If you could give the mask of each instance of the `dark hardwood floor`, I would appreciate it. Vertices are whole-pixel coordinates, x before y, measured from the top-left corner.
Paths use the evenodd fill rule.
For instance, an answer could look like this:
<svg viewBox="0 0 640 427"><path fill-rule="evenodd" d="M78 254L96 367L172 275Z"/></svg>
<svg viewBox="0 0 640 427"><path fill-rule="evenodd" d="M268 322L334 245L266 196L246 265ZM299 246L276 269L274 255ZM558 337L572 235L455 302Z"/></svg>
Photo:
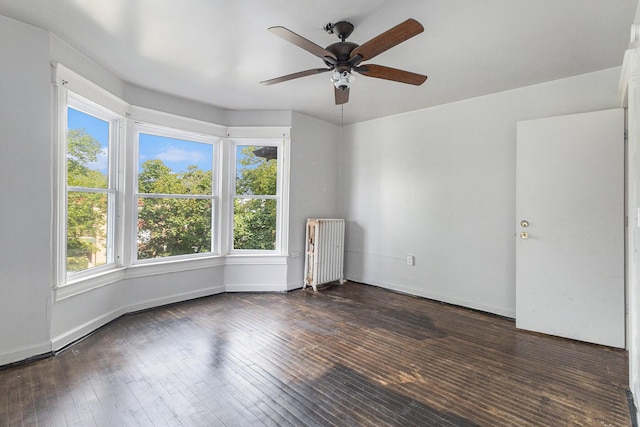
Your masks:
<svg viewBox="0 0 640 427"><path fill-rule="evenodd" d="M631 426L627 398L627 352L517 330L511 320L354 283L326 286L318 292L308 289L284 293L223 294L124 316L54 357L0 371L0 426L38 425L111 426L306 426L381 426L388 425L411 426Z"/></svg>

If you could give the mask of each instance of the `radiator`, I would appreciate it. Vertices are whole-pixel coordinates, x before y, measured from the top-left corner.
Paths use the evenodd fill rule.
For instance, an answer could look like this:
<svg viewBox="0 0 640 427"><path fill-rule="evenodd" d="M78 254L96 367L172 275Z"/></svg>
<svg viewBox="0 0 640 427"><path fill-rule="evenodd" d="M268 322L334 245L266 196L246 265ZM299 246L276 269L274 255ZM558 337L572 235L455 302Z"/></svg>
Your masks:
<svg viewBox="0 0 640 427"><path fill-rule="evenodd" d="M307 220L306 229L305 276L303 289L310 284L316 292L318 285L339 280L341 284L345 282L343 275L344 247L344 219L327 219L311 218Z"/></svg>

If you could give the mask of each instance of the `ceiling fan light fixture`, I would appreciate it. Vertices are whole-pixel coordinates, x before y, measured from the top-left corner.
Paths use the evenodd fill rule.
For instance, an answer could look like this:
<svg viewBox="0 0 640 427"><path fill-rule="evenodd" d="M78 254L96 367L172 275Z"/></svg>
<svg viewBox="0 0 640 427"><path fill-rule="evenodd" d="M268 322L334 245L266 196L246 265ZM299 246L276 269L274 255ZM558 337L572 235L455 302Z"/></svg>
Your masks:
<svg viewBox="0 0 640 427"><path fill-rule="evenodd" d="M350 72L346 70L341 72L335 71L332 76L331 80L335 87L340 90L344 90L349 89L352 83L355 79L355 75L350 73Z"/></svg>

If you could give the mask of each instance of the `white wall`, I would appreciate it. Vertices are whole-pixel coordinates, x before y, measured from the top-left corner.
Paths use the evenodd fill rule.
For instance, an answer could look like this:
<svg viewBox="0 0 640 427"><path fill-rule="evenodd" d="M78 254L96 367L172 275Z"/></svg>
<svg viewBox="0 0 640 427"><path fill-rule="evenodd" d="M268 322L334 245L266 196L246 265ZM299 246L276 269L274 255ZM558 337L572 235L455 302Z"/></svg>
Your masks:
<svg viewBox="0 0 640 427"><path fill-rule="evenodd" d="M0 16L0 99L0 207L0 364L47 352L49 335L48 327L52 280L51 238L52 190L51 182L52 160L50 69L49 60L49 38L47 33L36 28Z"/></svg>
<svg viewBox="0 0 640 427"><path fill-rule="evenodd" d="M339 217L338 195L339 191L339 172L338 168L340 127L294 112L292 121L290 177L289 246L289 252L288 279L288 290L302 287L304 276L304 260L306 219L314 217L329 218Z"/></svg>
<svg viewBox="0 0 640 427"><path fill-rule="evenodd" d="M515 316L515 163L516 121L618 107L617 91L620 67L603 71L449 104L345 127L342 144L341 205L347 222L346 239L346 276L350 279L511 317ZM415 255L415 266L407 266L406 255Z"/></svg>

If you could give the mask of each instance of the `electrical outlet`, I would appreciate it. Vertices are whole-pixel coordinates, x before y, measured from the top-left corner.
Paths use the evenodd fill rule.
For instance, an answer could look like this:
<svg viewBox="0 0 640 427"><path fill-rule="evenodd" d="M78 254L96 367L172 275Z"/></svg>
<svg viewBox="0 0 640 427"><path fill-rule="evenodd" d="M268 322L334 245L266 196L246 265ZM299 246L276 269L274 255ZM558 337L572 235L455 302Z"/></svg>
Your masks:
<svg viewBox="0 0 640 427"><path fill-rule="evenodd" d="M407 255L406 259L407 265L413 266L414 264L414 256L410 255Z"/></svg>

